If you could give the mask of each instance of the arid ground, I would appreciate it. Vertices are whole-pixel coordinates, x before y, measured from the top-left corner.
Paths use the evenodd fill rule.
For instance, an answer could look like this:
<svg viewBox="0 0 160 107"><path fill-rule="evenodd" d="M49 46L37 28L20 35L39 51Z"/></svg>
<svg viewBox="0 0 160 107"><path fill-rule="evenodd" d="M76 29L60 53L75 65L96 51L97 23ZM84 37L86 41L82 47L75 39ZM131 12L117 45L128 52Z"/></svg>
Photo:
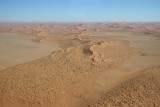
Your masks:
<svg viewBox="0 0 160 107"><path fill-rule="evenodd" d="M60 23L0 23L0 107L129 107L160 107L160 23Z"/></svg>

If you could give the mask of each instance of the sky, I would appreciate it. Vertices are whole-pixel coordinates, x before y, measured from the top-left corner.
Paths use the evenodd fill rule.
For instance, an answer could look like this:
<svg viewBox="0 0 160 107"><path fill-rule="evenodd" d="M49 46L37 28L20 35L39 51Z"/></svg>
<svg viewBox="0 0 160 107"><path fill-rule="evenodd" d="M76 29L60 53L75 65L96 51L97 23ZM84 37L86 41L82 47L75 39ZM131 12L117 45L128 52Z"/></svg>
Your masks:
<svg viewBox="0 0 160 107"><path fill-rule="evenodd" d="M0 0L0 22L160 22L160 0Z"/></svg>

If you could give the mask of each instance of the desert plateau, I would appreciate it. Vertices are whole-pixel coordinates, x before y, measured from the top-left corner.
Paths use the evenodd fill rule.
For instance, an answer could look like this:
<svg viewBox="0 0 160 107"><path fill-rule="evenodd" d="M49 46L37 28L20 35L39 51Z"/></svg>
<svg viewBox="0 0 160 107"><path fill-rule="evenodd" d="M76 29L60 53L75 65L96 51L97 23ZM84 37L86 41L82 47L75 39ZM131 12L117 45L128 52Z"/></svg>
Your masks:
<svg viewBox="0 0 160 107"><path fill-rule="evenodd" d="M69 23L65 22L41 23L1 23L0 24L0 107L159 107L160 105L160 23L153 22L143 23L108 23L110 22L100 23L96 22L92 23Z"/></svg>

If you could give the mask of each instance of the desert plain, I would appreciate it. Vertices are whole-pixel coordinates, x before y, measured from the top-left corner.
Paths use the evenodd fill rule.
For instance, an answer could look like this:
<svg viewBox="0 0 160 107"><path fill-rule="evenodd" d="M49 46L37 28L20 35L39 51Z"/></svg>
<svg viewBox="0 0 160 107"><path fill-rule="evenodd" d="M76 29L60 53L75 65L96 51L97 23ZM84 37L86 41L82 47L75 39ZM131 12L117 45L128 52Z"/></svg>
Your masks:
<svg viewBox="0 0 160 107"><path fill-rule="evenodd" d="M159 107L160 105L160 23L116 23L65 23L56 22L52 23L0 23L0 107Z"/></svg>

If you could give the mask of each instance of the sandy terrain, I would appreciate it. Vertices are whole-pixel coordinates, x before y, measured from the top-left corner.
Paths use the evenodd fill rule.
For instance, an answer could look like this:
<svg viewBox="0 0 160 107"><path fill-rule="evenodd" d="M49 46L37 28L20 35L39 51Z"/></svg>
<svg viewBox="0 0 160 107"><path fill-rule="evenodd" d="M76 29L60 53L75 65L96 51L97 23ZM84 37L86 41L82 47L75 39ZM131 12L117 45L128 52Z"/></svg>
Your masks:
<svg viewBox="0 0 160 107"><path fill-rule="evenodd" d="M46 56L52 52L57 50L59 49L61 49L56 46L56 43L45 43L41 44L34 42L30 41L33 39L35 39L35 37L33 37L30 35L23 35L23 36L13 33L0 33L0 70L7 68L14 65L20 64L26 62ZM47 41L45 40L41 40L41 42Z"/></svg>
<svg viewBox="0 0 160 107"><path fill-rule="evenodd" d="M115 106L119 107L128 106L156 106L160 105L160 79L160 40L159 36L160 32L160 23L82 23L1 23L0 28L0 59L1 66L0 77L0 107L21 107L40 106L44 107L48 106L55 107L84 107L88 106L109 107Z"/></svg>
<svg viewBox="0 0 160 107"><path fill-rule="evenodd" d="M141 106L142 107L158 107L160 104L160 92L159 94L160 86L160 68L159 66L157 67L147 68L143 70L136 73L137 74L131 77L133 78L131 78L119 85L115 88L107 92L103 98L100 101L96 102L98 103L90 106L94 107L126 107L130 106L137 107Z"/></svg>

